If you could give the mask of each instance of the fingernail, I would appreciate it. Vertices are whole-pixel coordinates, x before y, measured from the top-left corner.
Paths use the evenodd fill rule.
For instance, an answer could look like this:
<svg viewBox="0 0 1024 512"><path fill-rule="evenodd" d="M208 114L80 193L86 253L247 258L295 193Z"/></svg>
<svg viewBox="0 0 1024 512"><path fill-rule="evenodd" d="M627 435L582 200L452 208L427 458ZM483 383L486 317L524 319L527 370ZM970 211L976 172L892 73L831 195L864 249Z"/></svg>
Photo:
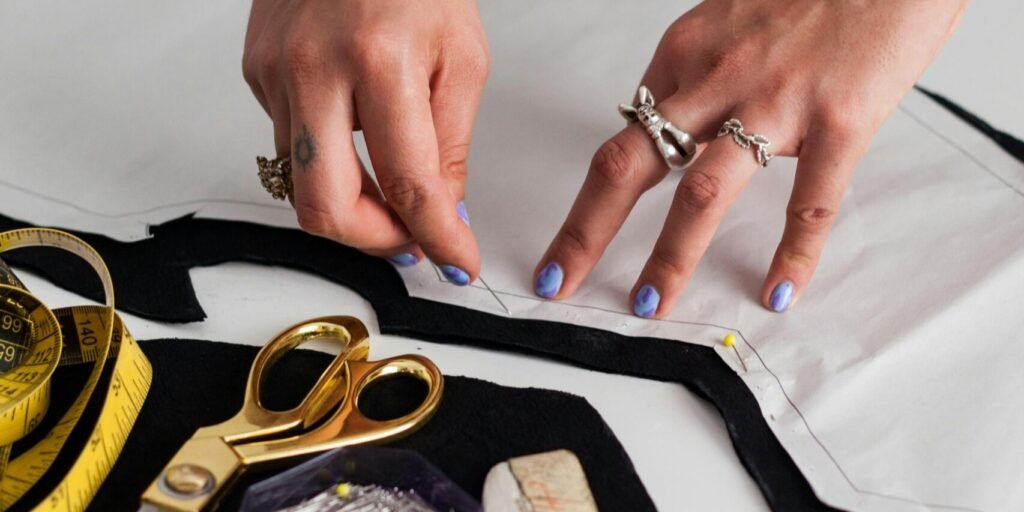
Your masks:
<svg viewBox="0 0 1024 512"><path fill-rule="evenodd" d="M635 297L633 305L633 311L635 315L644 318L651 318L655 313L660 302L660 295L656 289L651 285L647 284L642 286L638 291Z"/></svg>
<svg viewBox="0 0 1024 512"><path fill-rule="evenodd" d="M467 286L470 282L470 278L468 274L460 268L450 265L441 265L439 268L448 281L458 286Z"/></svg>
<svg viewBox="0 0 1024 512"><path fill-rule="evenodd" d="M470 225L469 217L464 201L458 201L456 207L457 213L460 219L468 226Z"/></svg>
<svg viewBox="0 0 1024 512"><path fill-rule="evenodd" d="M784 312L789 306L793 297L794 285L791 281L788 280L778 283L770 295L769 304L772 310L776 312Z"/></svg>
<svg viewBox="0 0 1024 512"><path fill-rule="evenodd" d="M392 263L400 267L409 267L413 266L417 264L419 260L417 256L411 253L399 253L388 258Z"/></svg>
<svg viewBox="0 0 1024 512"><path fill-rule="evenodd" d="M558 263L552 262L547 263L538 275L535 284L535 291L538 296L549 299L555 297L559 291L563 281L564 275L562 267Z"/></svg>

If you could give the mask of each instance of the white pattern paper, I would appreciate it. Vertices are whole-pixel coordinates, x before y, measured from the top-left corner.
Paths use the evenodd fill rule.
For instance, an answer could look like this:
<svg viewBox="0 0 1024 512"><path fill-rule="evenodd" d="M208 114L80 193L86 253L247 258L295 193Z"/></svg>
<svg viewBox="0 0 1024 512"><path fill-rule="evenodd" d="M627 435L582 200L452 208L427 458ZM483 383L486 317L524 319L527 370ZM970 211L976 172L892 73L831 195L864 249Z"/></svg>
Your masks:
<svg viewBox="0 0 1024 512"><path fill-rule="evenodd" d="M782 316L764 310L757 298L781 231L796 161L779 157L758 174L726 218L674 312L664 321L641 320L629 314L625 299L659 232L678 177L670 178L645 195L587 282L567 302L545 302L532 295L531 272L567 213L595 148L622 126L615 105L629 100L663 29L682 9L672 1L646 2L642 10L626 2L569 0L557 2L484 2L481 7L495 62L478 118L466 201L483 254L483 277L515 318L545 319L714 346L755 393L767 422L824 502L853 510L1024 510L1024 312L1024 167L985 137L917 92L911 92L879 133L851 183L818 272L796 308ZM19 31L15 19L42 11L28 2L0 6L0 47L27 49L0 57L5 77L0 93L0 212L24 220L134 239L146 237L146 226L187 214L296 226L291 208L266 196L256 180L254 156L273 151L271 127L241 79L239 56L247 11L244 2L208 4L184 18L174 5L135 5L129 26L87 5L62 5L63 15L48 21L50 33ZM478 281L467 290L444 284L430 265L401 270L411 294L502 315L504 310ZM738 349L749 371L743 373L734 353L719 344L728 332L739 333Z"/></svg>

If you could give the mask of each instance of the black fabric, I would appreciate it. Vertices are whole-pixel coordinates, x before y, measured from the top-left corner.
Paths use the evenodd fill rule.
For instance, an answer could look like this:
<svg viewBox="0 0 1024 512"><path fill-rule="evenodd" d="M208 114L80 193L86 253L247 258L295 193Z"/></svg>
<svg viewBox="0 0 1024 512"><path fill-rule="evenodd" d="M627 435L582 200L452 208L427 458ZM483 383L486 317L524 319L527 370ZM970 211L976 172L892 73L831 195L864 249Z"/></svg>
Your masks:
<svg viewBox="0 0 1024 512"><path fill-rule="evenodd" d="M994 127L987 122L980 118L944 96L918 85L914 87L971 126L987 136L1008 153L1024 164L1024 142L1010 134Z"/></svg>
<svg viewBox="0 0 1024 512"><path fill-rule="evenodd" d="M480 500L484 478L491 466L512 457L564 448L577 453L601 510L655 510L624 449L596 411L583 398L558 391L528 388L510 388L471 378L446 375L442 404L432 420L419 432L389 445L418 451L468 493ZM216 423L231 417L241 405L246 378L258 347L192 340L152 340L139 343L154 367L153 386L125 448L89 508L95 511L132 511L138 508L140 495L178 449L199 427ZM296 406L333 355L297 349L278 362L264 400L270 408L281 409ZM396 380L382 384L361 398L360 408L375 417L396 417L418 405L425 391L416 381ZM74 383L85 378L89 367L81 366L58 369L52 417L60 416L71 397ZM72 462L64 456L36 487L16 505L25 509L47 495ZM247 474L225 502L224 510L236 510L247 486L273 474L274 470ZM77 428L63 453L72 455L85 446L89 428ZM82 421L95 417L99 409L93 406Z"/></svg>
<svg viewBox="0 0 1024 512"><path fill-rule="evenodd" d="M188 281L188 269L233 261L275 265L312 273L356 291L374 306L381 331L441 343L455 343L540 356L599 371L680 383L712 403L721 413L740 460L760 488L768 503L776 510L828 510L770 430L750 389L709 347L652 338L634 338L590 328L552 322L508 318L409 296L398 273L387 262L300 231L239 222L185 217L149 229L153 237L129 244L90 234L78 233L102 254L114 276L119 307L143 317L167 321L197 321L205 317ZM99 285L86 286L85 265L68 265L66 257L28 249L3 255L10 264L30 269L68 289L99 299ZM0 218L0 229L11 229L25 224L8 218Z"/></svg>

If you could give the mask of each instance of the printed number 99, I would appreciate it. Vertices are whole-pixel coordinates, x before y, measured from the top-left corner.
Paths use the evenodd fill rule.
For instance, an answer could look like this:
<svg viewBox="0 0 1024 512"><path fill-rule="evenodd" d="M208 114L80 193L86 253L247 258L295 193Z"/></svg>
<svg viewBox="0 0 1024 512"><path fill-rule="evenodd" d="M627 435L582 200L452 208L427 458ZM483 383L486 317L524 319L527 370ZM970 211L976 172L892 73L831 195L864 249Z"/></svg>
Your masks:
<svg viewBox="0 0 1024 512"><path fill-rule="evenodd" d="M4 330L11 331L15 333L19 333L23 326L22 320L15 318L8 314L4 314L1 321L0 319L0 324Z"/></svg>

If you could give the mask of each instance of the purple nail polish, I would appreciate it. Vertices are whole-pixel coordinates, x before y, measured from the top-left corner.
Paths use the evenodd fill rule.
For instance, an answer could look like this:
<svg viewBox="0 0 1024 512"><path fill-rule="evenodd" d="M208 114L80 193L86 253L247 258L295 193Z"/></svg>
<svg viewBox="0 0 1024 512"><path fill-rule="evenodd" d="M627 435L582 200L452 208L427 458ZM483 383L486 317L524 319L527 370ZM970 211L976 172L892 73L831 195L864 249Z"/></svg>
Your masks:
<svg viewBox="0 0 1024 512"><path fill-rule="evenodd" d="M563 282L564 274L562 267L558 263L552 262L547 263L538 275L535 284L535 292L538 296L549 299L555 297L559 291Z"/></svg>
<svg viewBox="0 0 1024 512"><path fill-rule="evenodd" d="M456 210L459 217L468 227L470 224L469 217L464 201L458 201L456 206Z"/></svg>
<svg viewBox="0 0 1024 512"><path fill-rule="evenodd" d="M449 282L458 286L467 286L470 282L470 277L466 272L459 268L452 265L442 265L438 267Z"/></svg>
<svg viewBox="0 0 1024 512"><path fill-rule="evenodd" d="M660 302L660 293L651 285L645 283L638 291L634 299L633 308L634 315L644 318L650 318L654 316Z"/></svg>
<svg viewBox="0 0 1024 512"><path fill-rule="evenodd" d="M400 267L410 267L416 265L419 261L416 255L409 253L399 253L388 258L392 263Z"/></svg>
<svg viewBox="0 0 1024 512"><path fill-rule="evenodd" d="M776 285L771 294L769 300L769 304L772 310L776 312L782 312L786 311L790 304L793 296L794 289L794 285L790 280L785 280Z"/></svg>

